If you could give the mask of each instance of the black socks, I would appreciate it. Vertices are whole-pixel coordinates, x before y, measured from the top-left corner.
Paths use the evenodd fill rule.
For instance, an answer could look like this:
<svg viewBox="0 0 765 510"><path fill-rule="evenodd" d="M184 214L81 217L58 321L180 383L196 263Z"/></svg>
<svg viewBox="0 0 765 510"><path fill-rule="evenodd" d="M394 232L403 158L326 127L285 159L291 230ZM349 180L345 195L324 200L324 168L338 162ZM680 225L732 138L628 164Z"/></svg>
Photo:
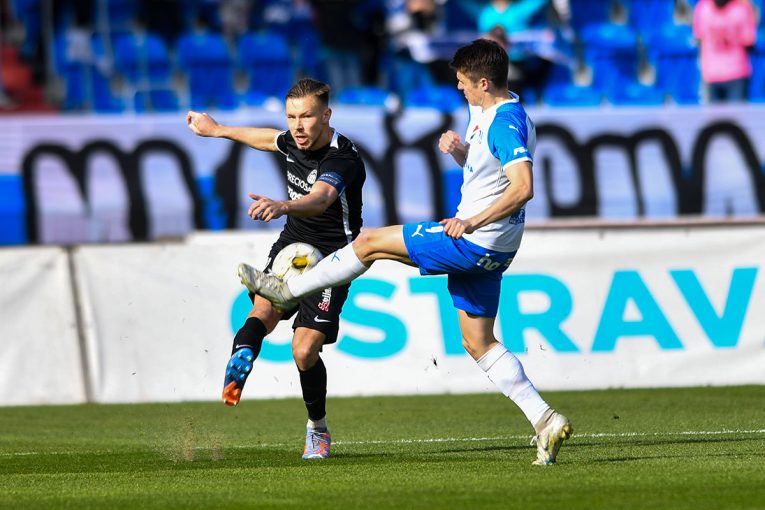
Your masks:
<svg viewBox="0 0 765 510"><path fill-rule="evenodd" d="M264 338L267 333L266 327L259 318L249 317L236 334L233 341L232 354L240 349L244 347L249 347L253 352L256 359L261 349Z"/></svg>
<svg viewBox="0 0 765 510"><path fill-rule="evenodd" d="M306 371L299 371L301 386L304 400L310 421L317 421L325 417L326 413L327 373L323 362L320 357L316 364Z"/></svg>

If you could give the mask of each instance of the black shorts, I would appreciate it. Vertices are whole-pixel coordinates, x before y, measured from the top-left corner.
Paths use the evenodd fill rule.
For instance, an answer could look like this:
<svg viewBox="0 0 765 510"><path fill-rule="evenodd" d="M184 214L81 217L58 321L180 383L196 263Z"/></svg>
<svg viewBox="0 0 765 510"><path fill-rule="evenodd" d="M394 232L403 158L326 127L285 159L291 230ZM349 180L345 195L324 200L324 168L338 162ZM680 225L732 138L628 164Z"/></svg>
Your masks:
<svg viewBox="0 0 765 510"><path fill-rule="evenodd" d="M337 341L340 314L349 292L350 283L337 287L325 289L312 295L307 296L300 300L297 308L287 312L282 316L281 320L286 320L296 316L292 326L293 330L299 327L303 327L321 332L326 336L324 344L331 344ZM287 240L280 237L272 246L268 257L268 261L263 271L269 272L275 257L281 249L295 241ZM323 253L324 257L332 252ZM250 299L255 298L250 292ZM326 250L316 247L323 252Z"/></svg>

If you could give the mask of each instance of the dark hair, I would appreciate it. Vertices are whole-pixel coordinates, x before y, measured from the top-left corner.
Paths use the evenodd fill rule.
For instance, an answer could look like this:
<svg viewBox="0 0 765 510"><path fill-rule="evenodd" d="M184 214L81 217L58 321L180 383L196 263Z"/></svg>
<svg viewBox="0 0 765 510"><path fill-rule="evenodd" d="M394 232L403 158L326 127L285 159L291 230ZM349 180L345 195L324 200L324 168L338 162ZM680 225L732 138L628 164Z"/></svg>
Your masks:
<svg viewBox="0 0 765 510"><path fill-rule="evenodd" d="M469 44L458 49L450 63L451 68L466 75L471 81L475 82L482 78L486 78L496 86L505 89L507 85L509 58L507 52L496 42L486 39L478 39Z"/></svg>
<svg viewBox="0 0 765 510"><path fill-rule="evenodd" d="M325 83L309 78L303 78L296 82L290 89L287 94L285 99L296 99L311 96L316 96L324 106L328 106L329 102L330 86Z"/></svg>

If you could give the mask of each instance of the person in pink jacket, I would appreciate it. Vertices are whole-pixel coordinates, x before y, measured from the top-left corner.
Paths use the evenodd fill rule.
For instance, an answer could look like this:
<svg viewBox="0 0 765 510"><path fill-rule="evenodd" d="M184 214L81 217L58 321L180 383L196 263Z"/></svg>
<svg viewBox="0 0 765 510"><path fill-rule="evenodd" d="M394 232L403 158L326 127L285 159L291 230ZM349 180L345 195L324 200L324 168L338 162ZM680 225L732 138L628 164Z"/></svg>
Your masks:
<svg viewBox="0 0 765 510"><path fill-rule="evenodd" d="M752 69L748 51L754 45L756 38L756 27L754 11L750 0L699 0L694 11L693 28L694 36L700 41L701 53L700 58L702 79L706 86L710 102L745 101Z"/></svg>

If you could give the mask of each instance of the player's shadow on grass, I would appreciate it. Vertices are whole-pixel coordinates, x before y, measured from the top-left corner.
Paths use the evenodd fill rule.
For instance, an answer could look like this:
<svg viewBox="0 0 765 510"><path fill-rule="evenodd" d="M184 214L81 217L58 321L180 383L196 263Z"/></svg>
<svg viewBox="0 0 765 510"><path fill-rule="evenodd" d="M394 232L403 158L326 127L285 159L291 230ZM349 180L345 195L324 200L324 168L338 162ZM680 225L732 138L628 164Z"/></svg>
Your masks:
<svg viewBox="0 0 765 510"><path fill-rule="evenodd" d="M528 444L514 444L512 445L477 446L472 447L452 448L435 451L427 452L427 454L444 454L467 453L474 452L478 453L512 451L518 451L535 450L536 448L531 446Z"/></svg>
<svg viewBox="0 0 765 510"><path fill-rule="evenodd" d="M751 442L752 438L683 438L683 439L644 441L629 442L629 443L620 442L619 446L627 446L635 448L676 446L704 444L733 443ZM638 455L596 459L595 462L607 462L611 463L674 458L689 458L687 453L668 454L665 450L662 453L654 455ZM697 451L693 453L693 456L698 458L705 457L715 458L716 457L737 457L741 455L742 451L736 450L737 451L706 453ZM581 446L588 446L609 447L610 445L599 445L595 443L581 444Z"/></svg>
<svg viewBox="0 0 765 510"><path fill-rule="evenodd" d="M422 456L429 457L437 455L450 455L462 453L478 453L512 451L521 451L533 449L531 446L517 445L474 446L444 448L440 448L436 445L431 445L426 449L411 450L403 451L393 448L384 451L364 452L334 451L332 456L336 458L351 459L378 458L391 457L391 459L401 459L402 454L409 457L417 457Z"/></svg>

